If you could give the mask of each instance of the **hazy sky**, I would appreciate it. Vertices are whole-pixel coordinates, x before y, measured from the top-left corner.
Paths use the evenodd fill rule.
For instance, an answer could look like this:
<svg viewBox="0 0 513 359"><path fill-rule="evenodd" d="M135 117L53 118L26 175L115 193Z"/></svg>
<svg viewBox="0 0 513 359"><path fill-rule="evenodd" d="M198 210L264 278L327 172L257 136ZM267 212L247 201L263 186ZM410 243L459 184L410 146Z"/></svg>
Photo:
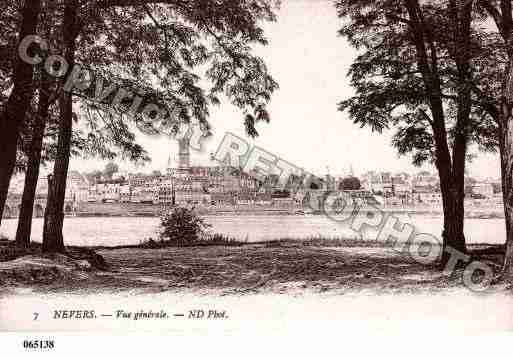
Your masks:
<svg viewBox="0 0 513 359"><path fill-rule="evenodd" d="M337 103L353 94L346 74L356 52L336 33L340 23L331 0L284 0L276 22L265 27L270 42L269 46L256 50L263 57L281 88L274 94L269 108L272 116L271 124L261 124L257 127L261 135L254 141L249 141L298 166L320 175L328 171L334 175L346 173L352 165L356 174L371 170L379 170L415 172L419 170L411 165L408 157L398 157L395 149L390 146L391 133L374 134L367 128L361 129L349 120L347 114L337 111ZM203 153L191 151L192 164L208 164L208 154L215 151L226 130L245 138L241 111L229 104L224 104L213 109L211 119L215 135L209 140ZM148 172L152 169L165 169L169 155L176 164L177 143L164 137L157 138L140 135L138 139L150 154L152 161L147 167L137 169L131 164L121 164L124 169ZM479 177L499 177L498 156L481 154L469 167L470 174ZM71 169L83 170L102 169L104 162L76 160L71 161Z"/></svg>

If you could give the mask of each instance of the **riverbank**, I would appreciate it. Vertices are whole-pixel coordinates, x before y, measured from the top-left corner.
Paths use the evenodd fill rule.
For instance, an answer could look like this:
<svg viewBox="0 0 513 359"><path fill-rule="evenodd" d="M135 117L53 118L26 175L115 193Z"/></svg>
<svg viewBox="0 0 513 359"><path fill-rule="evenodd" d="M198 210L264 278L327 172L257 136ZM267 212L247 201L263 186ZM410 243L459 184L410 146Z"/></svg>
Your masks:
<svg viewBox="0 0 513 359"><path fill-rule="evenodd" d="M72 215L82 217L157 217L169 207L159 205L140 203L81 203L77 212ZM326 215L321 210L314 210L300 206L288 207L284 207L265 205L234 205L232 206L211 206L207 207L201 206L195 207L201 215L222 216L282 215ZM432 206L389 206L385 207L379 207L379 210L389 214L404 215L417 215L437 217L442 216L441 208ZM498 206L468 206L465 211L465 218L472 219L481 219L504 218L504 211L502 207ZM376 210L376 207L364 207L365 210ZM349 208L346 212L352 212L353 208Z"/></svg>
<svg viewBox="0 0 513 359"><path fill-rule="evenodd" d="M467 290L462 283L460 270L449 276L445 275L434 265L423 265L416 262L406 253L399 253L381 243L350 241L345 242L280 240L262 243L242 244L238 246L203 246L179 248L175 247L153 249L137 247L96 248L95 252L103 258L107 266L100 268L95 265L85 265L83 259L68 260L62 257L50 258L33 253L15 260L0 262L0 280L3 296L25 290L40 293L115 293L128 291L139 294L188 291L206 295L279 294L321 293L328 292L335 295L362 292L378 294L421 293L444 293L453 290ZM470 248L474 255L492 267L499 274L502 247L481 245ZM513 293L513 285L497 281L488 288L488 292ZM78 250L73 248L76 257Z"/></svg>

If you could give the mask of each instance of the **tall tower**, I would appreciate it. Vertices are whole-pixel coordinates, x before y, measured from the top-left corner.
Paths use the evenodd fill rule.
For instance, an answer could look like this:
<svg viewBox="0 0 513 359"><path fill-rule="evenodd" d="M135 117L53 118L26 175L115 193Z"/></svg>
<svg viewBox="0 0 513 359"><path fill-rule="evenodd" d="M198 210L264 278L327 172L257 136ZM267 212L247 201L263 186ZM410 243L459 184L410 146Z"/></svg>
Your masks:
<svg viewBox="0 0 513 359"><path fill-rule="evenodd" d="M172 175L173 173L171 157L170 155L168 156L167 165L165 169L165 173L168 175Z"/></svg>
<svg viewBox="0 0 513 359"><path fill-rule="evenodd" d="M179 147L178 156L178 169L181 171L185 172L189 170L190 168L190 156L189 139L187 138L183 138L178 140Z"/></svg>

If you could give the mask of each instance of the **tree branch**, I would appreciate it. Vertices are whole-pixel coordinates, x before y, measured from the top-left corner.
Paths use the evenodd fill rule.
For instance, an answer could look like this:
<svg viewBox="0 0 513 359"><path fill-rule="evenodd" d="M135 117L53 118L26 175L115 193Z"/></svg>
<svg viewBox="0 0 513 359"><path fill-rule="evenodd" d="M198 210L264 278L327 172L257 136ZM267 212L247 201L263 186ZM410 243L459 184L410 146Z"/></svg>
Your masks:
<svg viewBox="0 0 513 359"><path fill-rule="evenodd" d="M496 25L503 37L504 37L505 34L501 14L498 10L491 2L490 0L478 0L481 5L489 14L493 19Z"/></svg>

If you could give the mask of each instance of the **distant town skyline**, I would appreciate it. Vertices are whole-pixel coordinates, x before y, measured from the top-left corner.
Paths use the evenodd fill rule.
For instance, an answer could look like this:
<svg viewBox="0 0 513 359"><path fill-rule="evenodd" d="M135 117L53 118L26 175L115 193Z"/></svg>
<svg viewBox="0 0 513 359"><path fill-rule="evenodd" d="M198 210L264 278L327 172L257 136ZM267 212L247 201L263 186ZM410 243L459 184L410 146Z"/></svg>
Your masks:
<svg viewBox="0 0 513 359"><path fill-rule="evenodd" d="M271 123L258 125L260 137L248 141L271 152L292 163L318 175L329 173L333 175L346 174L352 165L355 174L359 175L370 170L413 173L425 169L434 172L435 167L427 165L420 169L413 166L409 157L398 157L396 149L391 146L391 132L387 131L382 134L373 133L367 128L362 129L350 121L347 114L337 111L337 103L353 93L346 74L357 52L336 34L341 24L331 1L315 1L300 0L282 3L277 23L265 26L270 45L264 48L259 48L255 51L263 57L280 87L273 97L270 107ZM206 165L210 163L210 153L215 152L224 134L228 131L244 137L243 114L230 104L223 102L220 106L212 109L210 120L215 133L201 152L191 150L191 164ZM154 137L138 134L137 139L149 153L152 162L141 168L120 160L114 160L123 168L133 172L148 172L165 169L170 155L174 166L178 166L178 142L164 137ZM499 177L500 171L498 155L477 153L478 157L468 165L468 174L476 178ZM72 159L70 168L80 171L89 171L102 167L108 161ZM313 21L317 26L311 27Z"/></svg>

